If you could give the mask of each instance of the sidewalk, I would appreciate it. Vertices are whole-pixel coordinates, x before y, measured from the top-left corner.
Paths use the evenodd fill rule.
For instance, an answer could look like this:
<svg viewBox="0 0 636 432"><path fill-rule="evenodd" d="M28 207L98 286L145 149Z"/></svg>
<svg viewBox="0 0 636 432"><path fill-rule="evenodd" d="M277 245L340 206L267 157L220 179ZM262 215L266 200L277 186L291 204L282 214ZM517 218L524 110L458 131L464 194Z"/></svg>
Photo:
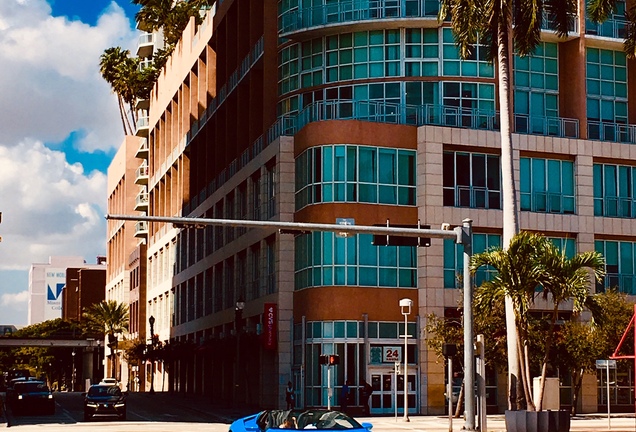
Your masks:
<svg viewBox="0 0 636 432"><path fill-rule="evenodd" d="M399 416L396 422L395 417L357 417L358 422L369 422L373 424L373 431L404 431L449 432L449 421L447 416L411 416L408 424ZM571 419L571 432L597 432L609 430L607 415L595 414L577 416ZM618 432L636 432L636 421L633 414L617 414L611 416L611 431ZM506 432L504 414L487 416L487 432ZM452 430L456 432L463 430L464 424L463 419L453 419L453 425Z"/></svg>

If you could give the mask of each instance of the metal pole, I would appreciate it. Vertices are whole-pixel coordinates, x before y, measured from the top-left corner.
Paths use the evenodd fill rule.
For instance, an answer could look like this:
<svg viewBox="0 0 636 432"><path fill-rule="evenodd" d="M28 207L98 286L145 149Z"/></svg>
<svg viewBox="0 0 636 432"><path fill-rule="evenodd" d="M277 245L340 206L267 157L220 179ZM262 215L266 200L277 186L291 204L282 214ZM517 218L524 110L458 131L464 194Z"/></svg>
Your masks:
<svg viewBox="0 0 636 432"><path fill-rule="evenodd" d="M328 400L327 409L331 411L331 399L332 395L331 378L331 366L327 364L327 370L328 390L328 395L327 402Z"/></svg>
<svg viewBox="0 0 636 432"><path fill-rule="evenodd" d="M448 398L448 406L449 428L449 432L453 432L453 403L452 399L453 393L453 380L452 382L453 376L453 367L452 356L448 356L448 388L447 392Z"/></svg>
<svg viewBox="0 0 636 432"><path fill-rule="evenodd" d="M478 408L479 424L479 432L487 432L486 386L485 350L485 339L483 334L476 335L478 349L477 362L477 376L478 398L479 404Z"/></svg>
<svg viewBox="0 0 636 432"><path fill-rule="evenodd" d="M607 404L608 424L608 430L611 430L611 421L610 410L611 412L610 405L610 391L609 372L610 368L609 367L609 360L606 360L606 371L607 391Z"/></svg>
<svg viewBox="0 0 636 432"><path fill-rule="evenodd" d="M397 392L397 382L399 371L399 365L400 363L396 361L395 363L394 376L393 388L394 392L394 402L395 420L397 423L398 419L398 410L397 403L398 399Z"/></svg>
<svg viewBox="0 0 636 432"><path fill-rule="evenodd" d="M408 415L408 350L407 352L408 346L408 334L407 327L408 323L407 318L408 320L408 314L404 314L405 323L404 334L405 343L404 348L404 416L403 420L406 422L410 422Z"/></svg>
<svg viewBox="0 0 636 432"><path fill-rule="evenodd" d="M464 430L471 431L475 431L475 393L474 364L473 319L472 303L473 293L472 278L470 272L470 262L472 255L472 219L464 219L462 225L462 237L461 241L464 247L463 258L463 287L464 291L463 296L464 322L464 372L465 394L465 414L466 416Z"/></svg>

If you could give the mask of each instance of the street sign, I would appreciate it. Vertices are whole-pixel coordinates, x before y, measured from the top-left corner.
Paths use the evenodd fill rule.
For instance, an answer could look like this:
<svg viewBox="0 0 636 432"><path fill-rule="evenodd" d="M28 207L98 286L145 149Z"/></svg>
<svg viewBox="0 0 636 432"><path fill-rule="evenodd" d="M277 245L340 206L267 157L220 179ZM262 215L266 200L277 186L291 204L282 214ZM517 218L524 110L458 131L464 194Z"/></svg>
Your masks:
<svg viewBox="0 0 636 432"><path fill-rule="evenodd" d="M355 221L354 218L336 218L336 224L341 225L347 226L351 226L355 225ZM336 237L345 238L347 238L353 236L354 234L344 231L340 232L335 232Z"/></svg>
<svg viewBox="0 0 636 432"><path fill-rule="evenodd" d="M607 368L612 369L616 369L617 365L616 360L596 360L596 368L599 369L605 369Z"/></svg>

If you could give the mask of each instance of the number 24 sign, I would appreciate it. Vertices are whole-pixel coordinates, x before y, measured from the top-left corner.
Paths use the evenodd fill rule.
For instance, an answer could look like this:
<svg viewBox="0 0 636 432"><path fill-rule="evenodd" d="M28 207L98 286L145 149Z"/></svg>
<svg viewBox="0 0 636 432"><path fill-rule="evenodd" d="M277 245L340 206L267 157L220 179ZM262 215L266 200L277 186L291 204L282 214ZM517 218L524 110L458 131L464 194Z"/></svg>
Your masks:
<svg viewBox="0 0 636 432"><path fill-rule="evenodd" d="M392 363L396 362L401 361L401 357L402 347L396 346L383 346L383 362L388 362Z"/></svg>

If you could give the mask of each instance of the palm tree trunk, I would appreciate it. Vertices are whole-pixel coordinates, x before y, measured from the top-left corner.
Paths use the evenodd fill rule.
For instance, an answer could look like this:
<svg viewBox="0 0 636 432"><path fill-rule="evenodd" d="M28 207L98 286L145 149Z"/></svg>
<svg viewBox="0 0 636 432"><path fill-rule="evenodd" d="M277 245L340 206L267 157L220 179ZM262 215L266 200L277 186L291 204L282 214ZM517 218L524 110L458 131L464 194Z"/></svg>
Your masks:
<svg viewBox="0 0 636 432"><path fill-rule="evenodd" d="M519 231L516 190L513 165L512 145L510 125L510 91L509 84L510 66L509 62L511 25L505 20L500 22L497 35L498 43L497 63L498 67L498 97L499 101L502 177L503 219L503 244L506 248L510 241ZM509 377L508 386L509 398L508 402L510 410L517 410L517 388L520 375L520 369L519 349L515 346L517 342L513 304L510 298L506 296L505 303L508 361L508 371Z"/></svg>
<svg viewBox="0 0 636 432"><path fill-rule="evenodd" d="M127 122L126 122L124 105L121 96L117 93L119 111L124 133L124 135L128 135Z"/></svg>
<svg viewBox="0 0 636 432"><path fill-rule="evenodd" d="M462 380L462 385L461 385L457 403L455 411L454 418L459 418L461 414L463 411L463 406L465 387L465 382L466 381ZM452 398L452 391L450 397Z"/></svg>
<svg viewBox="0 0 636 432"><path fill-rule="evenodd" d="M531 392L529 382L529 358L527 348L527 346L523 345L521 341L521 330L518 330L516 334L517 346L518 350L517 354L520 361L519 370L520 368L520 380L519 380L521 389L518 393L519 397L517 401L517 409L522 409L530 407L530 408L534 409L534 407L531 396Z"/></svg>
<svg viewBox="0 0 636 432"><path fill-rule="evenodd" d="M558 310L558 306L555 307L552 314L550 326L546 341L544 357L542 363L542 368L538 396L538 401L536 401L536 411L542 411L542 402L543 396L545 389L545 382L547 371L547 366L549 358L549 353L551 348L552 340L553 342L554 329L557 317Z"/></svg>

